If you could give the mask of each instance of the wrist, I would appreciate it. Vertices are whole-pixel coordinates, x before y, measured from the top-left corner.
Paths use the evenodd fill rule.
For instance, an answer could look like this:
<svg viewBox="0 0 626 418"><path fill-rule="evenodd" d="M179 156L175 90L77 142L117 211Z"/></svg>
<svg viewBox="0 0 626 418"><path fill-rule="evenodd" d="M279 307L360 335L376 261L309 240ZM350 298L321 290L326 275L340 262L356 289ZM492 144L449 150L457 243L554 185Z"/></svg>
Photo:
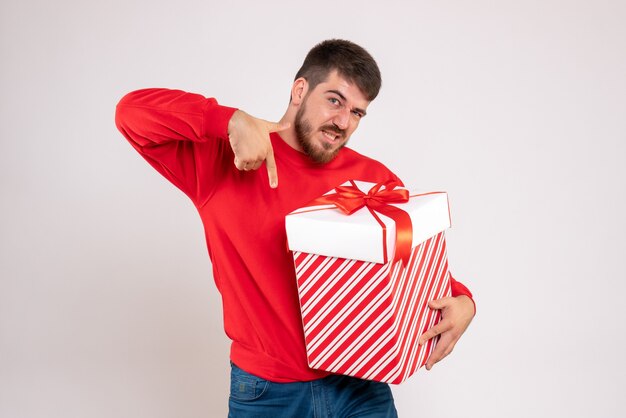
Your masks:
<svg viewBox="0 0 626 418"><path fill-rule="evenodd" d="M472 317L475 316L476 312L476 308L475 303L473 299L467 295L462 294L454 297L456 298L456 299L461 301L470 308L471 308L472 313Z"/></svg>
<svg viewBox="0 0 626 418"><path fill-rule="evenodd" d="M227 126L227 134L230 135L236 127L240 122L240 121L243 111L242 111L238 109L232 113L232 115L229 120Z"/></svg>

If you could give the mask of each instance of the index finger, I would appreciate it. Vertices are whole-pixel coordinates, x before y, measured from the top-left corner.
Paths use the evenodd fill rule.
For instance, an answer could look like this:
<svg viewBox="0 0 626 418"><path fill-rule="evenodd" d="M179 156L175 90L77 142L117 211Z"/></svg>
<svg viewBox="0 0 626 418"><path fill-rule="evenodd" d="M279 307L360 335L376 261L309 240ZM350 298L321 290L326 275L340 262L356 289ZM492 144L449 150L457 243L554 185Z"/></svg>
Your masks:
<svg viewBox="0 0 626 418"><path fill-rule="evenodd" d="M292 125L288 122L277 123L273 122L265 121L269 132L279 132L287 129Z"/></svg>
<svg viewBox="0 0 626 418"><path fill-rule="evenodd" d="M276 188L278 184L278 180L276 163L274 157L273 150L270 146L265 162L268 174L271 189L272 188Z"/></svg>

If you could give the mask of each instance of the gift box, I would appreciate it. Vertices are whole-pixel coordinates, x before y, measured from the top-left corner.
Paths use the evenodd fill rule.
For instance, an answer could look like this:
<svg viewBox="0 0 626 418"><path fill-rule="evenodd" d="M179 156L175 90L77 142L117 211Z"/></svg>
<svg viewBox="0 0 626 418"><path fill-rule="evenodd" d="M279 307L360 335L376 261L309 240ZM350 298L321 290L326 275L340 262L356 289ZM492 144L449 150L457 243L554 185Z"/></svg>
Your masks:
<svg viewBox="0 0 626 418"><path fill-rule="evenodd" d="M429 301L450 295L449 275L444 232L451 224L446 192L420 192L398 187L396 183L378 184L355 181L349 181L286 216L286 226L289 248L293 253L308 361L311 368L373 380L397 384L405 380L425 364L436 343L435 337L420 347L417 343L420 335L439 321L441 312L427 307Z"/></svg>

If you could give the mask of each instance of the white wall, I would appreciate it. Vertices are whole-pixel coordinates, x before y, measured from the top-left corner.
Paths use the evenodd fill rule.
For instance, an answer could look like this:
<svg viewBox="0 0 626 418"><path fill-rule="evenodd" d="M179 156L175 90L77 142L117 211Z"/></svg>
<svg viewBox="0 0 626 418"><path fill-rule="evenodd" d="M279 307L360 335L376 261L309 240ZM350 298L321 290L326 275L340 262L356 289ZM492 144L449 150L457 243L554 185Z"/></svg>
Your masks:
<svg viewBox="0 0 626 418"><path fill-rule="evenodd" d="M474 291L479 313L452 355L429 373L423 371L394 390L401 417L618 417L626 406L622 396L625 365L623 242L626 207L626 4L622 1L385 1L372 8L364 2L315 1L308 4L289 1L242 2L134 0L45 2L4 0L0 7L0 189L0 416L8 418L101 417L195 418L225 416L228 392L228 342L222 331L220 300L211 277L201 224L192 205L133 151L113 126L114 105L127 90L151 86L174 87L202 93L266 119L278 119L285 109L292 78L309 48L322 39L342 36L365 46L378 59L384 78L383 89L350 145L384 161L409 184L448 189L452 200L453 228L448 235L453 273Z"/></svg>

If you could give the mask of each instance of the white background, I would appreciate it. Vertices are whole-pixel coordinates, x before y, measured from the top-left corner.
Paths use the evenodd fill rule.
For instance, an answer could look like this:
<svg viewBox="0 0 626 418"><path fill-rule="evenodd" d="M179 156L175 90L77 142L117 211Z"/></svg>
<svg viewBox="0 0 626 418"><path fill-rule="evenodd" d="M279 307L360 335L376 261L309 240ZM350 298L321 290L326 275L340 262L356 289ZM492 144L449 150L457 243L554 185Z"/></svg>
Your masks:
<svg viewBox="0 0 626 418"><path fill-rule="evenodd" d="M626 407L623 396L626 352L623 261L626 205L626 4L622 1L386 1L377 3L326 1L305 2L285 1L27 1L3 1L0 10L0 414L3 418L106 417L192 418L225 416L228 392L228 342L223 332L220 299L213 283L201 223L192 204L134 152L113 126L114 106L124 93L142 87L171 87L202 93L266 119L279 119L286 107L291 81L310 46L329 37L348 38L366 47L378 61L383 75L383 89L351 142L352 148L385 162L409 184L449 191L454 225L448 236L452 272L474 292L479 314L452 355L429 372L422 371L394 390L400 417L619 417Z"/></svg>

